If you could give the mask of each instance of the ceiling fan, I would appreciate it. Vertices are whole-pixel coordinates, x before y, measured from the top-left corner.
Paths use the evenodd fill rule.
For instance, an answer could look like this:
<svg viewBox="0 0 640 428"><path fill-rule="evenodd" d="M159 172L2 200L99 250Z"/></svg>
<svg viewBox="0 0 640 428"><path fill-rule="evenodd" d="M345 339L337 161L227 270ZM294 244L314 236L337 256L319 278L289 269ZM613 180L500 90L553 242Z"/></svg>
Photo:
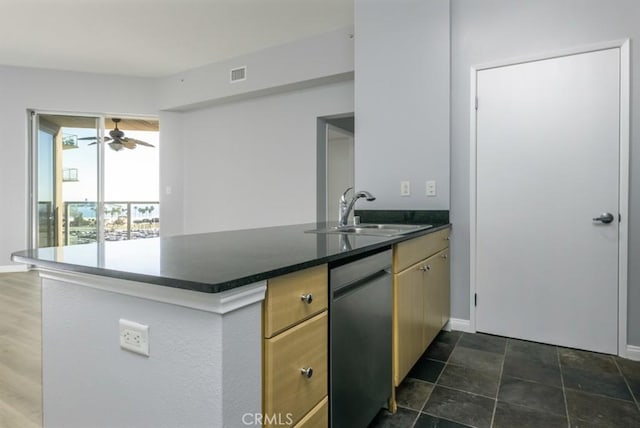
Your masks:
<svg viewBox="0 0 640 428"><path fill-rule="evenodd" d="M115 128L109 132L109 137L104 136L104 142L108 143L110 148L116 151L120 151L124 148L131 149L135 149L137 145L152 147L156 147L151 144L144 141L128 137L126 137L123 131L118 128L118 123L122 120L118 118L113 118L112 121L114 122ZM78 138L78 140L97 140L89 144L90 145L96 144L98 137L84 137L82 138Z"/></svg>

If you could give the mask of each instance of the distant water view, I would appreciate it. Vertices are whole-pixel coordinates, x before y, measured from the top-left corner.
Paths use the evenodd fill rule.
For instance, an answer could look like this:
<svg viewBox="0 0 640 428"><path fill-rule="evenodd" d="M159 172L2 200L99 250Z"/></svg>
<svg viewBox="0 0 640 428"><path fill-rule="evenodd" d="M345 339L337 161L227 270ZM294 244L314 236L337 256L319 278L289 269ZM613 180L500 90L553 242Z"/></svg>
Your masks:
<svg viewBox="0 0 640 428"><path fill-rule="evenodd" d="M115 241L159 237L160 219L159 201L148 202L117 201L119 202L104 202L104 237L106 241ZM64 225L65 245L83 244L97 241L96 212L96 202L65 202L65 218L70 220L69 226Z"/></svg>
<svg viewBox="0 0 640 428"><path fill-rule="evenodd" d="M133 204L132 217L133 220L149 218L150 214L156 217L160 217L159 204L157 201L151 201L147 202L137 202ZM84 219L96 219L96 206L95 202L66 202L72 206L72 212L81 214ZM113 208L120 207L124 209L129 202L105 202L105 217L109 218L110 213ZM148 207L155 207L151 210L148 210Z"/></svg>

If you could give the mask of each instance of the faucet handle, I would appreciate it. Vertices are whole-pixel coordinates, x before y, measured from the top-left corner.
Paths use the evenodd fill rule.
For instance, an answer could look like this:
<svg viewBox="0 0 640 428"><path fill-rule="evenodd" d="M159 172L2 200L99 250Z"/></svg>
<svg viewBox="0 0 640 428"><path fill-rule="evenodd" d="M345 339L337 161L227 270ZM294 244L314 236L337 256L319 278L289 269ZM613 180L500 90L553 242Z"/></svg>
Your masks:
<svg viewBox="0 0 640 428"><path fill-rule="evenodd" d="M346 197L347 193L351 190L353 190L353 187L348 187L343 193L340 200L341 202L345 203L347 202Z"/></svg>

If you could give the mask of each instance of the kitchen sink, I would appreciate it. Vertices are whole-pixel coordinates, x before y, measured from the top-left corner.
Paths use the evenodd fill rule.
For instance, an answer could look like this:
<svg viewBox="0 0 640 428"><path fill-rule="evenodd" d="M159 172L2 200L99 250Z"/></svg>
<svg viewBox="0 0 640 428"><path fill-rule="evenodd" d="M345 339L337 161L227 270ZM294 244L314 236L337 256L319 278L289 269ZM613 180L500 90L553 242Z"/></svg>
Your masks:
<svg viewBox="0 0 640 428"><path fill-rule="evenodd" d="M344 234L366 235L373 236L381 236L390 237L397 236L413 232L427 229L433 227L432 225L393 224L355 224L357 225L338 226L306 231L308 233Z"/></svg>

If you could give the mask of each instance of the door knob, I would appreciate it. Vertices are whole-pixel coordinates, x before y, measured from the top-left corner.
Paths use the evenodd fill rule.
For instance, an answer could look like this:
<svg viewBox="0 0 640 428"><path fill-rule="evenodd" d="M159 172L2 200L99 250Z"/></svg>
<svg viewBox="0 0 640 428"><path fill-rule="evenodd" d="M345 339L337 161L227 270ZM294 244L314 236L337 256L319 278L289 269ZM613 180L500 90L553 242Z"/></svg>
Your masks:
<svg viewBox="0 0 640 428"><path fill-rule="evenodd" d="M614 216L610 213L604 213L599 216L600 217L593 218L593 221L597 221L606 224L613 222L614 218Z"/></svg>

